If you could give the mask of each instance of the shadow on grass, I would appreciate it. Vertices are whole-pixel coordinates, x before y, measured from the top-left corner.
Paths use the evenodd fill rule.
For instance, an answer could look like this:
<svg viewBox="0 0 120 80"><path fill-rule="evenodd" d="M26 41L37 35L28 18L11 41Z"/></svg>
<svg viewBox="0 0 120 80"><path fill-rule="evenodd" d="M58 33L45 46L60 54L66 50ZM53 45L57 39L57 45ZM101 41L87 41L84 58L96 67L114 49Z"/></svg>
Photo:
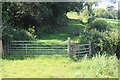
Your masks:
<svg viewBox="0 0 120 80"><path fill-rule="evenodd" d="M76 29L82 30L85 26L85 24L83 24L78 20L71 19L73 20L69 20L68 24L67 22L68 25L62 27L60 31L56 32L54 31L50 34L45 34L38 39L43 40L54 40L52 39L60 40L64 41L67 40L68 37L70 37L74 39L76 36L75 37L74 33Z"/></svg>
<svg viewBox="0 0 120 80"><path fill-rule="evenodd" d="M71 35L63 33L56 33L58 34L55 33L53 34L46 34L46 35L41 37L40 40L60 40L64 41L67 40L67 39L70 35L72 37L74 35Z"/></svg>
<svg viewBox="0 0 120 80"><path fill-rule="evenodd" d="M5 60L21 60L30 59L34 59L38 57L39 56L23 56L25 55L21 56L9 55L4 56L2 59Z"/></svg>
<svg viewBox="0 0 120 80"><path fill-rule="evenodd" d="M69 56L64 55L60 55L56 56L52 55L30 55L26 56L24 55L20 56L16 55L18 56L14 55L7 55L5 56L1 59L6 60L27 60L39 58L53 58L53 57L55 58L62 57L60 58L65 57L67 58ZM74 60L72 58L69 59Z"/></svg>

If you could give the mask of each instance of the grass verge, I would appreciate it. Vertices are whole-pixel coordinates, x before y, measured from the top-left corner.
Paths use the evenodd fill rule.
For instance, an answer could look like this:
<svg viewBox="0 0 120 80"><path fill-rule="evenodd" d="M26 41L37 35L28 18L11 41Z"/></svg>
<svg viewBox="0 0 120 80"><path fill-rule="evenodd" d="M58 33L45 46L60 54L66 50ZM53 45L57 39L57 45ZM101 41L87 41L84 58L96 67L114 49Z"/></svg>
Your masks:
<svg viewBox="0 0 120 80"><path fill-rule="evenodd" d="M45 56L29 57L22 59L14 59L14 57L5 58L2 63L3 65L3 74L1 76L4 78L118 78L118 61L115 56L112 56L108 57L105 55L97 55L92 58L87 58L85 57L81 59L76 62L73 60L67 57L51 56Z"/></svg>

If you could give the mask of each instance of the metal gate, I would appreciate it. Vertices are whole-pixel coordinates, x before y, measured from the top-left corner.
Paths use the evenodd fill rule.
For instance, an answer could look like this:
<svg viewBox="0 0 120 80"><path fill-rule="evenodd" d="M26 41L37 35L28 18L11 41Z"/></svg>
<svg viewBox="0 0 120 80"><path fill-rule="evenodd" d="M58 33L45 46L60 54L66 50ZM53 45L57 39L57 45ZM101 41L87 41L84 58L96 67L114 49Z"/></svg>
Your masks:
<svg viewBox="0 0 120 80"><path fill-rule="evenodd" d="M73 55L76 55L77 57L81 57L85 55L86 54L90 56L92 55L91 52L91 44L90 40L88 44L84 44L76 43L75 42L71 43L70 38L69 36L68 40L68 44L66 45L56 45L58 44L53 45L49 44L50 45L46 44L40 44L39 41L12 41L8 44L7 53L10 55L20 56L24 56L39 55L60 55L69 56L69 57Z"/></svg>
<svg viewBox="0 0 120 80"><path fill-rule="evenodd" d="M67 45L53 45L39 44L39 42L37 41L11 41L9 45L8 52L9 55L14 55L18 56L16 55L20 56L25 55L23 56L37 55L67 55Z"/></svg>

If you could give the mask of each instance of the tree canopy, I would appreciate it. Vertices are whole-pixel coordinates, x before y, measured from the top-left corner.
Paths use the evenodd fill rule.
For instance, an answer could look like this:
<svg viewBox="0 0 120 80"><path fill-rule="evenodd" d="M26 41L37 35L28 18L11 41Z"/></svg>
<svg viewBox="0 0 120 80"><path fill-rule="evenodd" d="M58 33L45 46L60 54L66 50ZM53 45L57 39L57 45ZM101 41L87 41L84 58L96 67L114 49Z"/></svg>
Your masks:
<svg viewBox="0 0 120 80"><path fill-rule="evenodd" d="M36 34L38 38L41 34L46 33L50 33L54 31L59 30L65 25L66 25L68 18L67 20L66 14L67 12L72 11L80 11L83 7L83 3L81 2L75 3L77 2L73 3L69 3L65 2L66 3L50 2L32 2L16 3L12 2L14 3L8 2L10 3L6 2L8 3L3 3L3 23L4 27L3 27L4 29L6 25L9 26L7 25L14 27L16 29L22 29L29 30L29 28L31 28L35 30L35 34Z"/></svg>
<svg viewBox="0 0 120 80"><path fill-rule="evenodd" d="M62 3L50 2L52 3L48 2L43 2L45 3L41 2L43 3L3 3L3 24L8 24L8 23L13 26L18 28L22 28L27 29L30 27L36 26L34 27L36 28L38 27L42 29L43 28L46 26L48 27L55 28L59 25L63 25L64 24L62 20L63 19L65 19L65 15L67 12L72 10L73 11L80 11L82 8L82 3Z"/></svg>

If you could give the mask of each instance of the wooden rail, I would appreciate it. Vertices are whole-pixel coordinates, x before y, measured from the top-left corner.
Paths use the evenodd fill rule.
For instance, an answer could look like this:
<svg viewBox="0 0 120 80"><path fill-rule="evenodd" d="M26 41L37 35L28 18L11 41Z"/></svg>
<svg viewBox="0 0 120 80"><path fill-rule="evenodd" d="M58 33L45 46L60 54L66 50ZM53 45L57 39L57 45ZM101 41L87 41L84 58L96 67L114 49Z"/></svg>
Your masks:
<svg viewBox="0 0 120 80"><path fill-rule="evenodd" d="M82 55L86 54L90 56L92 55L91 50L91 42L89 40L88 44L83 44L72 42L74 43L70 43L70 37L68 40L68 52L69 56L71 54L78 56L78 57Z"/></svg>

